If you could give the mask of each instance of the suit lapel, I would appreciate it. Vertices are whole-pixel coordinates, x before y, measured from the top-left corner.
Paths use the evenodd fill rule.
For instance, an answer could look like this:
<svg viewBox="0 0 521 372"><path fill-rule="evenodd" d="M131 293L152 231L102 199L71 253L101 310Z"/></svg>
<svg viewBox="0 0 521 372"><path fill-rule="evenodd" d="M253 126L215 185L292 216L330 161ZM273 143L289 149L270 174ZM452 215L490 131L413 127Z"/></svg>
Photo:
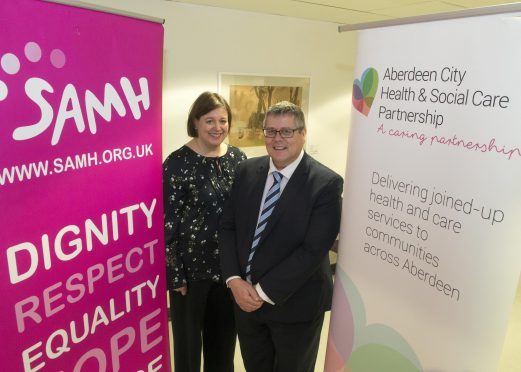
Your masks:
<svg viewBox="0 0 521 372"><path fill-rule="evenodd" d="M247 225L249 228L246 235L249 240L249 246L251 246L256 228L259 214L259 210L263 195L266 180L269 167L269 157L266 157L265 161L262 161L262 163L257 169L252 180L251 195L249 195L251 202L249 209ZM246 206L243 207L247 208Z"/></svg>
<svg viewBox="0 0 521 372"><path fill-rule="evenodd" d="M309 167L309 156L304 152L304 156L286 185L282 194L274 209L272 214L269 218L268 223L261 237L259 244L260 247L263 242L279 219L284 212L286 210L297 205L298 196L299 190L301 190L307 179Z"/></svg>

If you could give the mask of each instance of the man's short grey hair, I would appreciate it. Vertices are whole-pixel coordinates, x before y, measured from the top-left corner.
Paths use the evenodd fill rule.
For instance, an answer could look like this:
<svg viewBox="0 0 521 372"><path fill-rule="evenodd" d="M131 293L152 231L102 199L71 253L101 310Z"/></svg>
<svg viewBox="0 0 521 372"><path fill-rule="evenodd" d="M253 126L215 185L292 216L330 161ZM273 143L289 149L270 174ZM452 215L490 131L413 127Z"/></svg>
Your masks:
<svg viewBox="0 0 521 372"><path fill-rule="evenodd" d="M305 128L305 120L303 111L300 107L288 101L281 101L271 106L266 113L264 120L263 127L265 127L267 119L269 115L279 116L288 114L293 116L295 120L296 128L301 129Z"/></svg>

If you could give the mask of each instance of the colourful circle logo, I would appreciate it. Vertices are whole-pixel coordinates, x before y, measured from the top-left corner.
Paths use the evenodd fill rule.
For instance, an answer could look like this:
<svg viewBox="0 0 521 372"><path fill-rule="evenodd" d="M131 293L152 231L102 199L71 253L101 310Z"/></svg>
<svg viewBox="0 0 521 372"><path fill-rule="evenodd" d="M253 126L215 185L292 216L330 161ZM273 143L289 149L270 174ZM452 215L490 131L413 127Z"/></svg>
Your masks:
<svg viewBox="0 0 521 372"><path fill-rule="evenodd" d="M376 93L378 85L378 75L377 71L373 68L367 68L363 73L360 80L356 78L353 84L352 102L355 109L364 115L367 116L373 103Z"/></svg>

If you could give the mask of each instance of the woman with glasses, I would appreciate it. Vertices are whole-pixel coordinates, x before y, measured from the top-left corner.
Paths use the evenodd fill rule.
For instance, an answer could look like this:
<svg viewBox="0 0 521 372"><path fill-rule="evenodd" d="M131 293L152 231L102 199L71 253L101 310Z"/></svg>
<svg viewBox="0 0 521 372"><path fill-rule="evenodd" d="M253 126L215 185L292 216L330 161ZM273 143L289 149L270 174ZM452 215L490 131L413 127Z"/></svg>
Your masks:
<svg viewBox="0 0 521 372"><path fill-rule="evenodd" d="M233 313L233 301L227 288L223 283L219 263L218 234L220 217L231 188L237 167L246 157L242 151L223 142L229 132L232 120L231 110L225 99L216 93L203 92L191 106L187 122L187 133L193 139L168 156L163 165L166 259L167 285L169 290L174 340L174 363L176 372L200 372L201 348L203 353L205 371L232 372L236 335Z"/></svg>

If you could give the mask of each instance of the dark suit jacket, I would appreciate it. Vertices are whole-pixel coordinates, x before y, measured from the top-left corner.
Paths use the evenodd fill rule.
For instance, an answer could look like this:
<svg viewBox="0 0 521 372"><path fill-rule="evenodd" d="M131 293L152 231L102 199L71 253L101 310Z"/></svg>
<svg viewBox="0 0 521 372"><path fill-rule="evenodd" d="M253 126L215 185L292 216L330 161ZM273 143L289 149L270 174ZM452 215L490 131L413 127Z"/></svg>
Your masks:
<svg viewBox="0 0 521 372"><path fill-rule="evenodd" d="M252 262L251 275L253 284L259 283L266 295L274 302L275 306L266 303L254 313L268 320L283 322L300 322L312 320L331 307L332 281L328 252L339 232L341 209L341 197L343 181L341 177L306 154L304 156L287 184L275 208L263 233ZM238 169L229 201L222 216L219 240L222 273L224 279L235 275L245 278L245 270L257 222L262 197L269 167L269 158L267 156L245 160Z"/></svg>

